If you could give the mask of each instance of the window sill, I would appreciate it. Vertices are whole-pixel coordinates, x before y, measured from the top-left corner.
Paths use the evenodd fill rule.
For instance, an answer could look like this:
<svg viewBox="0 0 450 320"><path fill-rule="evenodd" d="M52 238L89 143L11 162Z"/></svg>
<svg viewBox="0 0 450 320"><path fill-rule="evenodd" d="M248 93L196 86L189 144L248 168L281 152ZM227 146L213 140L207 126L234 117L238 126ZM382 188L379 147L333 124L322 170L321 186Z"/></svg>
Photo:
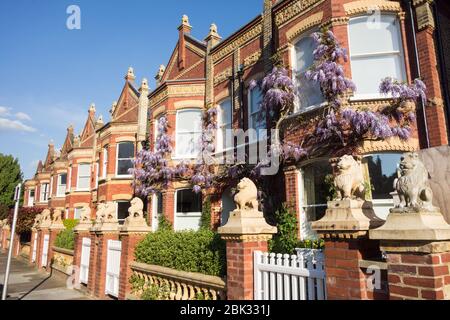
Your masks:
<svg viewBox="0 0 450 320"><path fill-rule="evenodd" d="M393 97L389 95L382 95L375 94L371 95L355 95L349 98L350 103L351 102L366 101L376 101L389 100L393 99Z"/></svg>
<svg viewBox="0 0 450 320"><path fill-rule="evenodd" d="M303 109L295 111L291 114L286 117L286 121L288 119L294 118L301 115L310 113L311 112L316 111L320 109L324 108L329 105L328 102L324 102L322 103L317 105L313 105Z"/></svg>
<svg viewBox="0 0 450 320"><path fill-rule="evenodd" d="M111 178L111 180L132 180L133 178L133 176L129 175L131 176L116 176Z"/></svg>

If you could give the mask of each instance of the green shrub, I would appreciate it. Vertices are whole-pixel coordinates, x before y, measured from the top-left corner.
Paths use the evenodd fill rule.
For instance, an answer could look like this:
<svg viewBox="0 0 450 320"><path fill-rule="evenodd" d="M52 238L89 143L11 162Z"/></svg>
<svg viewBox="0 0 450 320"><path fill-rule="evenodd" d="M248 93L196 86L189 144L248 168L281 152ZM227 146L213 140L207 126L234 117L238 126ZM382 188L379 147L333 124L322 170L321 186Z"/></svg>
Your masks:
<svg viewBox="0 0 450 320"><path fill-rule="evenodd" d="M203 273L208 275L221 276L225 275L226 265L226 258L225 243L216 232L206 229L202 229L198 231L182 231L176 232L172 230L160 229L157 232L148 234L144 240L137 245L135 252L136 261L144 263L162 266L182 271Z"/></svg>
<svg viewBox="0 0 450 320"><path fill-rule="evenodd" d="M79 220L80 219L64 219L63 221L64 227L65 225L66 230L71 230L78 224Z"/></svg>
<svg viewBox="0 0 450 320"><path fill-rule="evenodd" d="M275 217L277 222L278 233L274 237L273 239L269 241L269 251L276 253L290 254L294 253L296 247L298 247L298 223L295 211L293 210L284 203L281 208L275 213Z"/></svg>
<svg viewBox="0 0 450 320"><path fill-rule="evenodd" d="M305 240L301 241L297 244L297 248L301 248L316 249L323 249L324 247L324 240L320 239L316 240Z"/></svg>
<svg viewBox="0 0 450 320"><path fill-rule="evenodd" d="M212 229L211 228L211 202L209 197L207 197L204 202L202 208L202 213L200 223L200 228Z"/></svg>
<svg viewBox="0 0 450 320"><path fill-rule="evenodd" d="M172 230L173 228L173 227L170 221L162 214L159 218L158 221L158 231L167 230Z"/></svg>
<svg viewBox="0 0 450 320"><path fill-rule="evenodd" d="M67 229L62 231L56 236L55 242L55 246L61 248L72 250L74 249L74 234L72 230Z"/></svg>
<svg viewBox="0 0 450 320"><path fill-rule="evenodd" d="M30 233L31 231L31 227L33 226L36 215L41 213L43 210L43 208L33 207L20 207L19 210L17 218L16 227L16 233L19 234L23 234ZM10 213L8 217L9 224L12 225L14 210L10 210Z"/></svg>

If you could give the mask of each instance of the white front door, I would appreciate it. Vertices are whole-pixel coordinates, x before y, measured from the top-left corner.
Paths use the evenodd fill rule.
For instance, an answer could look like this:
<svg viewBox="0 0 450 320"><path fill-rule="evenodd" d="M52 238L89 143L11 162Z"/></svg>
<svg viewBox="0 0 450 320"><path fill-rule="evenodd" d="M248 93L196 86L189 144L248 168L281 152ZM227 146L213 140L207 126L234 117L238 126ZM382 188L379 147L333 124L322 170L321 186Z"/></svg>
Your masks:
<svg viewBox="0 0 450 320"><path fill-rule="evenodd" d="M33 264L36 260L37 248L37 233L35 233L34 236L33 244L32 259Z"/></svg>
<svg viewBox="0 0 450 320"><path fill-rule="evenodd" d="M88 282L89 269L90 253L91 239L85 236L82 240L82 249L81 253L80 270L80 283L87 284Z"/></svg>
<svg viewBox="0 0 450 320"><path fill-rule="evenodd" d="M121 241L113 240L108 240L106 276L105 293L118 298L119 290L120 265L121 255Z"/></svg>
<svg viewBox="0 0 450 320"><path fill-rule="evenodd" d="M49 244L49 236L47 233L45 236L44 234L43 245L43 249L41 259L41 267L46 267L47 265L48 254Z"/></svg>

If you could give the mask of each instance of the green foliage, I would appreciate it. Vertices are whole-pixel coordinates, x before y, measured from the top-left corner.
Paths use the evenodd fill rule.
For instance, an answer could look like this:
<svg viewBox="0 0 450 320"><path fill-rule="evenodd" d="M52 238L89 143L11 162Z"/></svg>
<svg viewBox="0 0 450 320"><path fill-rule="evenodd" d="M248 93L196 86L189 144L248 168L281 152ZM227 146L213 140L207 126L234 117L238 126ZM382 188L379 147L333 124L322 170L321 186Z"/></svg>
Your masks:
<svg viewBox="0 0 450 320"><path fill-rule="evenodd" d="M336 188L334 184L334 178L333 174L330 174L326 175L324 180L326 187L327 185L329 195L326 197L329 202L337 197L337 192Z"/></svg>
<svg viewBox="0 0 450 320"><path fill-rule="evenodd" d="M74 249L74 232L71 230L66 229L58 233L58 234L55 239L55 246L61 248L72 250Z"/></svg>
<svg viewBox="0 0 450 320"><path fill-rule="evenodd" d="M143 300L169 300L170 296L170 289L168 285L164 285L160 286L153 284L151 284L144 290L141 296L142 301Z"/></svg>
<svg viewBox="0 0 450 320"><path fill-rule="evenodd" d="M10 208L7 206L1 203L0 204L0 220L3 220L8 218L10 212Z"/></svg>
<svg viewBox="0 0 450 320"><path fill-rule="evenodd" d="M136 261L144 263L162 266L182 271L203 273L208 275L221 276L225 275L226 265L226 256L225 243L216 232L206 229L201 229L198 231L181 231L177 232L170 230L160 228L157 232L148 234L144 240L137 245L135 252Z"/></svg>
<svg viewBox="0 0 450 320"><path fill-rule="evenodd" d="M0 153L0 203L7 206L11 206L15 203L13 199L16 185L21 182L23 177L18 160L14 158L10 155L4 155Z"/></svg>
<svg viewBox="0 0 450 320"><path fill-rule="evenodd" d="M269 251L276 253L290 254L294 253L295 249L298 244L298 223L295 211L291 208L284 204L275 214L277 224L278 232L273 239L269 241Z"/></svg>
<svg viewBox="0 0 450 320"><path fill-rule="evenodd" d="M164 214L161 214L158 220L158 231L167 230L173 230L173 227L170 221L166 218Z"/></svg>
<svg viewBox="0 0 450 320"><path fill-rule="evenodd" d="M79 220L80 219L64 219L63 221L64 227L65 225L66 230L71 230L78 224Z"/></svg>
<svg viewBox="0 0 450 320"><path fill-rule="evenodd" d="M43 209L42 208L34 207L20 207L19 210L17 218L16 227L16 232L17 234L21 234L30 233L31 231L31 227L33 226L35 217L36 215L41 213ZM12 227L12 222L13 218L14 210L10 210L8 218L10 226L11 225Z"/></svg>
<svg viewBox="0 0 450 320"><path fill-rule="evenodd" d="M324 240L320 239L316 240L304 240L299 242L297 246L297 248L301 248L316 249L323 249L325 244Z"/></svg>
<svg viewBox="0 0 450 320"><path fill-rule="evenodd" d="M203 203L202 209L202 213L200 223L200 228L210 229L211 227L211 202L209 197L207 197Z"/></svg>

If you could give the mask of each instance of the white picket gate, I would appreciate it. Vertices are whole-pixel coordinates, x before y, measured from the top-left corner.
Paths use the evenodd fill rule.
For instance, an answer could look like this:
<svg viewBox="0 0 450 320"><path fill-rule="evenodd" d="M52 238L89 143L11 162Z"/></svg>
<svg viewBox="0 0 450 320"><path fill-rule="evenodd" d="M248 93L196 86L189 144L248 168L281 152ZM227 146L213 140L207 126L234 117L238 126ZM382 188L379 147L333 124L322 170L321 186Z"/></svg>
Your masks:
<svg viewBox="0 0 450 320"><path fill-rule="evenodd" d="M49 246L49 235L47 234L45 234L43 240L43 246L41 260L41 267L46 267L47 265L48 254Z"/></svg>
<svg viewBox="0 0 450 320"><path fill-rule="evenodd" d="M32 254L32 262L33 264L36 260L37 250L37 233L34 233L33 247Z"/></svg>
<svg viewBox="0 0 450 320"><path fill-rule="evenodd" d="M113 240L108 240L107 249L107 257L106 276L105 293L118 298L119 288L120 263L121 257L121 241Z"/></svg>
<svg viewBox="0 0 450 320"><path fill-rule="evenodd" d="M323 254L321 250L311 249L297 249L297 255L279 254L256 251L254 254L254 296L255 300L326 300L325 274L323 266Z"/></svg>
<svg viewBox="0 0 450 320"><path fill-rule="evenodd" d="M87 284L88 282L89 271L90 253L91 243L91 239L85 236L82 240L81 258L80 265L80 283Z"/></svg>

